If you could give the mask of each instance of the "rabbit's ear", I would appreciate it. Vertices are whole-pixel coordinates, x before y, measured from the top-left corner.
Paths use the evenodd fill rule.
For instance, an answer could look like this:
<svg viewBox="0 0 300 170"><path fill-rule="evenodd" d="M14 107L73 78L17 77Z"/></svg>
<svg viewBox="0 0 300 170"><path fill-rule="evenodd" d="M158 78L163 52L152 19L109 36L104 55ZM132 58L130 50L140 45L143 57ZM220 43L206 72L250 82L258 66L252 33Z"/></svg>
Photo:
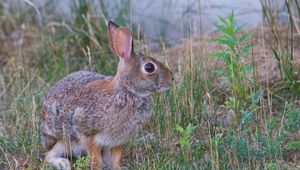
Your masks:
<svg viewBox="0 0 300 170"><path fill-rule="evenodd" d="M110 46L113 52L116 53L115 50L115 48L114 43L113 43L116 37L117 31L119 28L119 26L115 23L113 21L109 21L108 23L108 27L109 41Z"/></svg>
<svg viewBox="0 0 300 170"><path fill-rule="evenodd" d="M121 57L126 60L129 59L133 51L132 45L133 47L133 41L132 32L127 28L122 27L117 30L116 36L113 42L114 47L115 51L116 54L120 57Z"/></svg>

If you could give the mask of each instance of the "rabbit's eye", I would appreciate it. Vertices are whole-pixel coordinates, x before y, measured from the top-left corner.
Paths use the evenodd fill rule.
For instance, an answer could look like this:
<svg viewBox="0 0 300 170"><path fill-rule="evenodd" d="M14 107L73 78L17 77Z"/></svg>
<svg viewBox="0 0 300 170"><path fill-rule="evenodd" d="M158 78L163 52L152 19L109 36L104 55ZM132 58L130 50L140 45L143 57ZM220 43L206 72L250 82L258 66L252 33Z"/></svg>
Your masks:
<svg viewBox="0 0 300 170"><path fill-rule="evenodd" d="M145 71L149 73L153 73L155 71L155 67L153 63L148 63L144 65L144 67Z"/></svg>

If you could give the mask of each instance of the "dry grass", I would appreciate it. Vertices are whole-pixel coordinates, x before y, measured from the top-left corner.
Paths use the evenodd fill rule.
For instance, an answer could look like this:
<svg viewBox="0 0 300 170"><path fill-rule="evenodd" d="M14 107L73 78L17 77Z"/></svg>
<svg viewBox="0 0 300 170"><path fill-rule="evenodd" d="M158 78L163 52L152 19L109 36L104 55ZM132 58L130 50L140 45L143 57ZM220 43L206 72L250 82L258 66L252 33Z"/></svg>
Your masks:
<svg viewBox="0 0 300 170"><path fill-rule="evenodd" d="M217 69L225 69L224 61L208 56L211 53L225 48L204 38L190 39L175 47L164 49L157 53L150 53L166 63L176 74L176 82L172 90L166 94L154 95L155 100L154 114L151 120L140 134L127 146L122 165L129 169L261 169L294 169L299 168L299 149L286 150L286 146L289 142L300 141L299 126L300 95L290 90L287 81L280 74L278 63L266 42L274 43L272 33L266 26L247 31L255 33L247 43L253 43L252 56L248 58L243 58L243 62L251 64L256 70L253 79L255 86L251 92L258 102L252 102L253 97L247 101L247 105L243 109L249 113L243 116L244 124L232 129L232 122L235 112L227 105L233 95L228 88L230 84L221 82L221 78L212 73ZM49 21L41 27L36 23L34 17L35 11L26 8L15 13L10 9L0 11L0 49L0 169L49 169L48 165L43 162L43 150L40 145L39 128L42 118L39 107L41 99L55 82L70 72L82 69L99 71L104 74L114 74L116 66L116 60L110 51L107 43L106 28L101 17L92 17L79 23L73 22L62 23L60 18L56 18L59 22ZM190 146L185 148L179 144L184 135L175 129L178 125L186 129L190 123L197 128L186 138ZM294 34L294 56L293 65L295 70L299 70L300 64L300 40L298 34ZM283 40L290 40L287 28L278 26ZM137 48L147 46L142 38L136 44ZM87 11L90 16L94 16L91 11ZM299 71L297 74L299 82Z"/></svg>

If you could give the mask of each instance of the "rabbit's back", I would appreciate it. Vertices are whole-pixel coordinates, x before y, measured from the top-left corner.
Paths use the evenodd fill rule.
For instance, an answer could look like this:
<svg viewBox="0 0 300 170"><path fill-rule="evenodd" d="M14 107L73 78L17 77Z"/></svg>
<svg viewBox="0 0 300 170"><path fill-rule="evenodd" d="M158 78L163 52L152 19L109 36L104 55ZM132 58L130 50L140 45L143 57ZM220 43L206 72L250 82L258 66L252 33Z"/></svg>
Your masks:
<svg viewBox="0 0 300 170"><path fill-rule="evenodd" d="M72 131L72 124L71 118L73 113L70 113L70 110L75 110L72 108L77 106L68 106L66 103L71 100L77 100L80 89L87 84L93 81L98 80L102 80L110 78L109 76L104 76L94 72L84 71L79 71L70 74L59 81L51 88L47 95L44 99L42 103L42 109L44 116L43 130L44 135L49 135L55 138L61 138L63 134L64 134L72 138L77 135Z"/></svg>
<svg viewBox="0 0 300 170"><path fill-rule="evenodd" d="M79 72L75 72L68 75L56 83L50 90L44 100L56 100L63 101L67 99L70 96L74 94L74 92L90 82L97 80L103 80L109 78L108 76L104 76L95 72L85 71L77 71Z"/></svg>

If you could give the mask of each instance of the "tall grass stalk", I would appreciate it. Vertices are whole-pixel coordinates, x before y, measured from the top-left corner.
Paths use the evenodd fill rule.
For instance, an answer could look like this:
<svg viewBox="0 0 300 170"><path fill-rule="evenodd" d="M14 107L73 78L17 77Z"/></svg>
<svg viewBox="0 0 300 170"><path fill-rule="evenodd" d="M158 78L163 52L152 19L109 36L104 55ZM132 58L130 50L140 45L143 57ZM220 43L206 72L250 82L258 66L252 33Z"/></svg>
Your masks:
<svg viewBox="0 0 300 170"><path fill-rule="evenodd" d="M300 21L299 8L299 4L298 0L284 0L284 6L287 12L287 18L288 22L286 23L281 21L279 17L281 13L278 8L279 8L278 2L268 0L266 1L261 0L261 4L263 11L264 16L267 24L271 30L272 35L274 41L266 41L269 47L273 53L273 55L277 61L281 77L281 79L285 80L286 84L286 88L290 90L295 94L300 93L300 84L297 83L298 79L296 73L300 70L296 70L296 69L293 63L294 59L294 52L295 44L294 46L295 38L295 33L299 35L300 31L299 32ZM287 27L287 35L288 33L287 39L283 39L281 33ZM298 13L298 15L295 14Z"/></svg>

